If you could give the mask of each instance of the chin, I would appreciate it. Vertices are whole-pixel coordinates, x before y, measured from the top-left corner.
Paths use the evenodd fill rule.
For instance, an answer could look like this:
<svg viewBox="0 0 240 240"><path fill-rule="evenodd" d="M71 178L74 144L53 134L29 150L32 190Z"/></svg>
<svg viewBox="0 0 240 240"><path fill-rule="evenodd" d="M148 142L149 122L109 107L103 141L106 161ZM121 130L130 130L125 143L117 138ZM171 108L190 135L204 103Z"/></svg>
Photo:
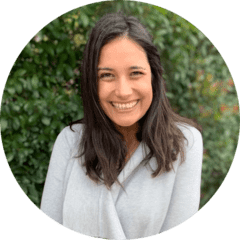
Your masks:
<svg viewBox="0 0 240 240"><path fill-rule="evenodd" d="M120 127L130 127L136 124L138 122L136 121L114 121L115 124Z"/></svg>

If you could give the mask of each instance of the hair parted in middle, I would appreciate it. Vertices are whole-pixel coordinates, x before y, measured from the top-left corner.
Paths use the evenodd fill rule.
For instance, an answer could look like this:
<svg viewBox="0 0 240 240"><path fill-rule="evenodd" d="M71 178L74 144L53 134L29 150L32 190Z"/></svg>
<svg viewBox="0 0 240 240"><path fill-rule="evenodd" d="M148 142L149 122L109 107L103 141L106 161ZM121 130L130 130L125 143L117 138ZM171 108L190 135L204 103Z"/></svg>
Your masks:
<svg viewBox="0 0 240 240"><path fill-rule="evenodd" d="M145 50L149 64L151 68L152 78L153 99L150 107L146 113L139 121L139 128L136 136L138 140L148 147L150 151L143 160L146 165L154 155L157 163L157 168L152 174L153 178L164 172L170 171L173 167L172 163L177 160L179 153L182 163L184 160L184 135L178 127L178 124L193 126L202 131L201 127L191 119L182 117L174 112L171 107L166 95L166 88L164 80L162 76L163 70L158 51L152 41L152 37L141 22L136 18L132 16L127 16L122 13L110 13L103 16L96 24L92 30L85 48L81 69L81 92L83 104L84 118L70 123L70 128L74 124L83 123L83 128L81 141L79 147L79 157L84 156L84 160L83 164L86 168L86 173L91 179L97 183L102 181L109 189L114 182L118 182L117 177L126 164L125 159L127 152L127 148L122 135L116 128L113 123L104 112L99 103L98 90L98 63L102 47L116 38L124 36L137 43Z"/></svg>

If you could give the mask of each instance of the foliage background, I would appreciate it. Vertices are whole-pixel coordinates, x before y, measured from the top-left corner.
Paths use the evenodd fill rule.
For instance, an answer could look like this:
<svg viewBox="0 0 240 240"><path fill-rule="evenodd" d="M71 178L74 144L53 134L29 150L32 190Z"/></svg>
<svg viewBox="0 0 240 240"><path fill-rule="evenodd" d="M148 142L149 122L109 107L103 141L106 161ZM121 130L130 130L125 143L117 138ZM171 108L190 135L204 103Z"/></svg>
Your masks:
<svg viewBox="0 0 240 240"><path fill-rule="evenodd" d="M164 9L140 2L121 1L93 3L64 14L50 23L38 32L25 47L14 64L9 76L5 87L1 105L1 130L3 145L10 167L18 183L31 200L39 207L43 188L53 145L59 132L70 122L83 117L79 83L80 79L79 70L80 62L83 56L83 51L89 32L99 18L108 12L115 12L121 9L126 13L136 16L147 28L153 36L155 45L158 47L165 72L164 76L167 86L167 95L175 111L184 116L197 120L203 128L204 156L203 161L200 208L210 199L220 186L228 171L235 154L239 132L239 108L237 95L233 80L223 59L211 42L197 29L191 24L177 15Z"/></svg>

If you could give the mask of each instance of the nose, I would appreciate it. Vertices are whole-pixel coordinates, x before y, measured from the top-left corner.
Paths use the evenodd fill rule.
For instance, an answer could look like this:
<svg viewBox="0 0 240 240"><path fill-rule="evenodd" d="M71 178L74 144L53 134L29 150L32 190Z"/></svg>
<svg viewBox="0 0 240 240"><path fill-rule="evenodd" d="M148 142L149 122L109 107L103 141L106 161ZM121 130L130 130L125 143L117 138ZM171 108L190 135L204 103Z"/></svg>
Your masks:
<svg viewBox="0 0 240 240"><path fill-rule="evenodd" d="M115 93L117 97L124 99L125 99L129 98L132 94L132 87L130 82L131 81L124 77L122 77L118 79L119 80L115 82L117 83L116 86Z"/></svg>

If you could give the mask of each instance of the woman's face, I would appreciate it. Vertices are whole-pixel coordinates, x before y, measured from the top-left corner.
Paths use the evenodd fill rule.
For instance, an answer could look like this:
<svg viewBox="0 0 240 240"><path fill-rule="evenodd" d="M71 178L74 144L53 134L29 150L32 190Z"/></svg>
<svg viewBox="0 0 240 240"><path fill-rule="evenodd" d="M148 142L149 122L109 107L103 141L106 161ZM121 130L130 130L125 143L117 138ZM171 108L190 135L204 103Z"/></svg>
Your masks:
<svg viewBox="0 0 240 240"><path fill-rule="evenodd" d="M98 67L98 93L101 106L107 116L118 126L127 127L131 126L138 122L145 114L151 105L153 96L152 90L151 69L145 52L143 48L132 40L127 37L120 37L113 40L107 44L101 49Z"/></svg>

